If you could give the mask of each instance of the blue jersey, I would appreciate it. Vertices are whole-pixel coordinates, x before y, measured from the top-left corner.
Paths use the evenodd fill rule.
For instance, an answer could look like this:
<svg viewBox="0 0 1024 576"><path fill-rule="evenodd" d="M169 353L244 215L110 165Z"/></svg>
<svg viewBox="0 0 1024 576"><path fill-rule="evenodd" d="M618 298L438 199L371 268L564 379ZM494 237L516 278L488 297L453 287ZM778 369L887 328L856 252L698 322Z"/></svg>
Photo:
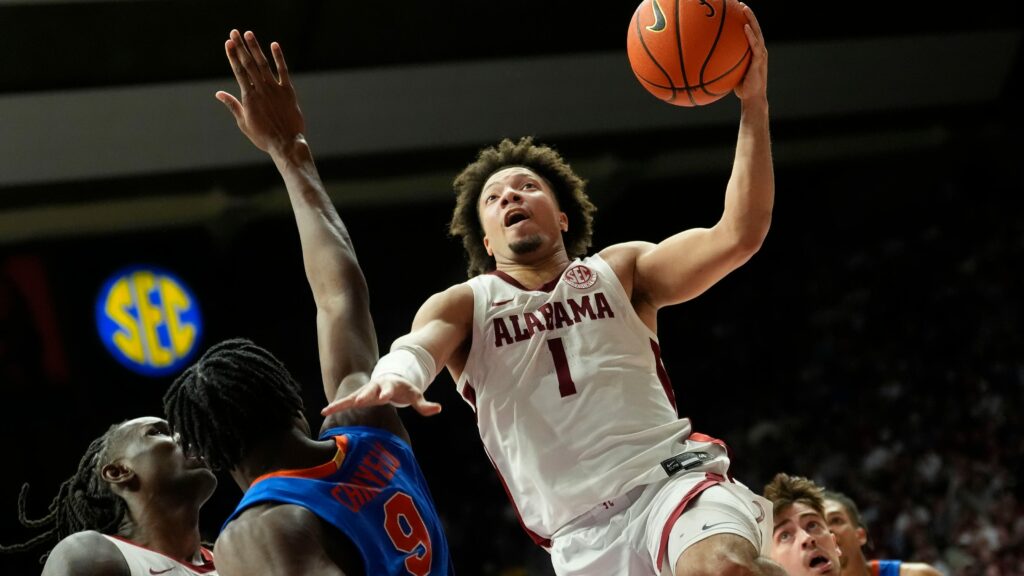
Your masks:
<svg viewBox="0 0 1024 576"><path fill-rule="evenodd" d="M260 477L250 487L235 510L225 523L224 528L245 509L261 503L278 502L302 506L342 531L360 550L366 575L384 575L447 576L454 573L445 536L426 483L409 446L397 436L382 429L358 426L348 426L329 429L321 435L321 440L334 438L339 451L332 461L310 469L282 471Z"/></svg>
<svg viewBox="0 0 1024 576"><path fill-rule="evenodd" d="M895 560L873 560L869 562L872 576L899 576L900 573L901 561Z"/></svg>

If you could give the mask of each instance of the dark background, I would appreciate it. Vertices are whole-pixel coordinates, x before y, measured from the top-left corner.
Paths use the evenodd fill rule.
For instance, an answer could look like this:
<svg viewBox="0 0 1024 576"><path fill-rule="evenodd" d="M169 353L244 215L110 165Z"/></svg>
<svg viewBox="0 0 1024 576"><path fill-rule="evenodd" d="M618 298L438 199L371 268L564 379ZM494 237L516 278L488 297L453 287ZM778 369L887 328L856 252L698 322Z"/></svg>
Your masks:
<svg viewBox="0 0 1024 576"><path fill-rule="evenodd" d="M957 4L936 12L919 6L754 3L769 46L777 193L772 231L760 253L702 297L661 313L659 336L683 415L733 447L735 476L758 491L777 471L808 475L861 501L878 554L928 560L955 574L1024 574L1020 475L1024 442L1017 413L1024 402L1024 348L1020 332L1024 227L1022 223L1020 10L1017 5ZM206 162L205 150L249 151L227 114L208 98L222 139L199 143L154 131L147 138L170 151L196 147L196 157L155 167L111 135L107 118L96 117L84 141L38 142L53 136L13 115L36 104L60 129L60 105L80 96L152 89L153 108L142 100L134 112L158 119L181 111L159 105L158 94L206 82L233 89L221 46L230 27L253 28L263 40L281 41L296 79L353 73L483 64L496 70L564 55L623 56L623 32L636 5L589 6L559 2L417 3L407 6L334 2L0 2L0 137L10 146L54 151L53 157L6 158L0 170L0 432L6 463L0 484L0 544L23 541L35 534L16 522L17 490L30 482L29 514L39 517L90 441L116 421L161 412L160 398L172 378L146 379L113 361L96 336L92 310L102 281L122 266L143 262L173 271L198 295L205 320L202 349L227 337L246 336L275 352L305 386L309 418L318 424L322 402L315 342L315 311L302 268L298 239L276 172L260 154ZM328 128L346 110L305 106L320 170L351 233L369 283L381 348L403 333L425 297L465 278L461 245L445 236L452 205L449 182L483 145L528 132L555 145L587 179L598 207L594 247L627 240L658 241L679 230L716 222L729 172L738 116L733 97L700 109L678 109L652 100L628 76L616 75L606 89L632 94L642 126L606 126L601 113L546 131L524 119L522 133L488 132L489 118L506 118L508 108L474 93L473 79L439 110L466 110L452 118L421 120L467 126L467 133L438 133L436 145L415 143L413 124L380 125L384 139L414 143L378 148ZM432 420L402 413L442 515L460 574L547 574L544 554L523 535L478 441L472 416L445 374L429 392L446 410ZM240 494L227 475L204 511L204 533L210 540ZM539 111L566 86L515 85L506 92ZM892 48L936 45L957 58L925 58L913 67ZM3 574L38 573L37 553L0 557ZM413 108L445 86L414 85L403 96ZM45 166L28 179L12 176L27 160ZM601 95L580 93L578 109L601 105ZM224 200L217 211L204 209L203 198ZM992 33L1006 51L990 52ZM173 121L186 126L198 121L184 114Z"/></svg>

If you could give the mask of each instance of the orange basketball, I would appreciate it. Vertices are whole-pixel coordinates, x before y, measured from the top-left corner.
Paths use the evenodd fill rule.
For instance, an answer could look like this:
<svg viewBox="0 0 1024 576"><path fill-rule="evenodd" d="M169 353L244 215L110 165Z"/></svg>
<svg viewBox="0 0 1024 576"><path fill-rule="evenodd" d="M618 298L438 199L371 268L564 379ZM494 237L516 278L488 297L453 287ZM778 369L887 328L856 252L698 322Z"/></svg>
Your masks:
<svg viewBox="0 0 1024 576"><path fill-rule="evenodd" d="M705 105L724 97L741 81L753 57L743 28L747 21L741 10L738 0L643 0L633 15L627 35L627 53L633 72L645 89L657 97L671 104L688 107Z"/></svg>

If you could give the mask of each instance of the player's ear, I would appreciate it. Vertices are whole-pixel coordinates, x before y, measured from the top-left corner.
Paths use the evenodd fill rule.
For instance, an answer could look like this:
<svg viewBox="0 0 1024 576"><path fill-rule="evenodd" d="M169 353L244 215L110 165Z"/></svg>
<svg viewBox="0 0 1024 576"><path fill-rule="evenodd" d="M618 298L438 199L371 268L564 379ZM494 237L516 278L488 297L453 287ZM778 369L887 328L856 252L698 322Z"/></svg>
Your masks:
<svg viewBox="0 0 1024 576"><path fill-rule="evenodd" d="M103 466L100 473L103 480L115 486L123 486L135 478L135 471L121 461L117 461Z"/></svg>
<svg viewBox="0 0 1024 576"><path fill-rule="evenodd" d="M855 532L859 546L863 547L867 542L867 531L862 527L857 527Z"/></svg>
<svg viewBox="0 0 1024 576"><path fill-rule="evenodd" d="M569 231L569 224L567 215L563 212L559 212L558 219L560 229L563 233Z"/></svg>
<svg viewBox="0 0 1024 576"><path fill-rule="evenodd" d="M489 256L493 257L493 252L489 244L490 244L488 236L484 236L483 240L483 244L488 255Z"/></svg>

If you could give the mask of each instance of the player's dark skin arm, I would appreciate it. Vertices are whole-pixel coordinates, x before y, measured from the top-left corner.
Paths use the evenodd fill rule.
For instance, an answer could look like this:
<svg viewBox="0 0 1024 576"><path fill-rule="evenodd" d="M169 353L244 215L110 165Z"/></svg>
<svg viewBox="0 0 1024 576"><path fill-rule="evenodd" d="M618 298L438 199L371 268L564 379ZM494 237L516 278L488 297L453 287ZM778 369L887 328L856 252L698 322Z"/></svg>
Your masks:
<svg viewBox="0 0 1024 576"><path fill-rule="evenodd" d="M377 342L369 307L368 289L349 235L322 183L305 136L305 124L280 46L272 42L271 50L277 72L276 76L253 34L234 31L224 47L241 91L241 101L222 91L216 95L232 112L242 132L260 149L268 153L284 179L299 232L305 269L317 308L317 333L323 386L327 400L331 401L340 393L352 392L365 382L378 358ZM348 425L369 425L389 430L409 442L408 435L393 406L381 406L334 415L324 421L324 428Z"/></svg>
<svg viewBox="0 0 1024 576"><path fill-rule="evenodd" d="M51 552L43 568L42 576L129 576L130 572L125 559L116 546L98 532L88 531L74 534L60 541Z"/></svg>

